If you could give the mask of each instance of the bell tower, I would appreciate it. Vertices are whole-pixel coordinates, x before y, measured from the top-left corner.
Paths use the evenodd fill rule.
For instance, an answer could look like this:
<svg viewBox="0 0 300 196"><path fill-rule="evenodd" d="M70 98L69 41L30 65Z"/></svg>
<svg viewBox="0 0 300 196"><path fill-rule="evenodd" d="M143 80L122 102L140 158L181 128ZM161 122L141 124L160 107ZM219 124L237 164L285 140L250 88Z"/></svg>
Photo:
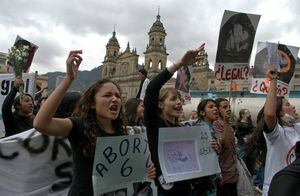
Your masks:
<svg viewBox="0 0 300 196"><path fill-rule="evenodd" d="M159 9L158 11L158 15L156 16L156 20L153 24L148 33L149 37L149 42L147 45L145 53L144 51L145 59L145 68L150 74L151 78L152 77L166 68L167 57L168 53L166 51L165 38L167 34L161 21L160 20Z"/></svg>
<svg viewBox="0 0 300 196"><path fill-rule="evenodd" d="M117 39L115 30L114 29L112 37L109 40L106 46L106 54L104 58L102 72L102 78L105 78L110 77L115 75L117 67L117 58L119 54L120 47Z"/></svg>

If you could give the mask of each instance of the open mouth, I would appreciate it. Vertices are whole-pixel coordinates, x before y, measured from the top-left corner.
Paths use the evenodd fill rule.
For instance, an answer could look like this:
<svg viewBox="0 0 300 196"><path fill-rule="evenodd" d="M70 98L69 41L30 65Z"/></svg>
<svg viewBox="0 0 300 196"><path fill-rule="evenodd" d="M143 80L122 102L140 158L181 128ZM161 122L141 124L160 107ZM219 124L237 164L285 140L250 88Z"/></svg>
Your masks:
<svg viewBox="0 0 300 196"><path fill-rule="evenodd" d="M118 105L113 105L109 108L111 112L118 112Z"/></svg>

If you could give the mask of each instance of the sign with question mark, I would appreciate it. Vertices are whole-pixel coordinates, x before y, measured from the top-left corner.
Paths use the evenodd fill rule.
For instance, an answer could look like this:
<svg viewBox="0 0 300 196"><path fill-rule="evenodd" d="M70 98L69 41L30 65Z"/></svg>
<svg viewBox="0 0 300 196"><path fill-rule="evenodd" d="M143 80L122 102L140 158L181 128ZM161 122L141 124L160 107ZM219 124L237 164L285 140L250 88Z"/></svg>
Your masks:
<svg viewBox="0 0 300 196"><path fill-rule="evenodd" d="M248 80L249 72L250 72L249 63L256 31L260 17L260 15L249 14L243 13L234 12L225 10L222 21L219 35L218 48L216 58L215 69L215 75L216 79L221 81L232 80Z"/></svg>

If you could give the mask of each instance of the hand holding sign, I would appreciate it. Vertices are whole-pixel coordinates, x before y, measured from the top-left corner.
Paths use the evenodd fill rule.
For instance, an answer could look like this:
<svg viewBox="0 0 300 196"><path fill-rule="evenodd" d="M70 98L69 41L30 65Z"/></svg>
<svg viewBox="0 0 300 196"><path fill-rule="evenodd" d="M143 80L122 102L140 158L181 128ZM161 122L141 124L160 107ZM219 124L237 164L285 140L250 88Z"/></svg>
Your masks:
<svg viewBox="0 0 300 196"><path fill-rule="evenodd" d="M148 168L147 176L148 178L154 180L156 177L156 169L153 163L151 163L151 165L149 169Z"/></svg>
<svg viewBox="0 0 300 196"><path fill-rule="evenodd" d="M269 67L267 70L266 77L268 81L270 81L274 79L278 79L279 75L279 72L273 67Z"/></svg>
<svg viewBox="0 0 300 196"><path fill-rule="evenodd" d="M17 76L14 81L14 87L18 88L24 84L24 83L21 76Z"/></svg>

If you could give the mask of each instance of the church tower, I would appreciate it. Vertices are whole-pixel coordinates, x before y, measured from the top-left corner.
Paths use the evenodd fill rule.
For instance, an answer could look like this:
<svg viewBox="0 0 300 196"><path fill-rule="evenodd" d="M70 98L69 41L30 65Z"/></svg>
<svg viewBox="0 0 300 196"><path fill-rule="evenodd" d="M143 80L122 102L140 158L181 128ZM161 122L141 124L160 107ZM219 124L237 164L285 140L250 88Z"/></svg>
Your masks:
<svg viewBox="0 0 300 196"><path fill-rule="evenodd" d="M149 42L147 45L145 53L144 51L145 59L145 68L148 72L151 78L156 75L162 70L166 68L167 57L168 53L166 51L165 38L167 34L161 21L160 20L160 16L158 11L158 16L157 14L156 20L153 24L148 33L149 37Z"/></svg>
<svg viewBox="0 0 300 196"><path fill-rule="evenodd" d="M112 37L109 40L106 46L106 54L104 58L102 70L102 78L105 78L112 77L116 74L117 66L117 58L119 54L120 46L118 41L116 37L116 33L114 29Z"/></svg>

